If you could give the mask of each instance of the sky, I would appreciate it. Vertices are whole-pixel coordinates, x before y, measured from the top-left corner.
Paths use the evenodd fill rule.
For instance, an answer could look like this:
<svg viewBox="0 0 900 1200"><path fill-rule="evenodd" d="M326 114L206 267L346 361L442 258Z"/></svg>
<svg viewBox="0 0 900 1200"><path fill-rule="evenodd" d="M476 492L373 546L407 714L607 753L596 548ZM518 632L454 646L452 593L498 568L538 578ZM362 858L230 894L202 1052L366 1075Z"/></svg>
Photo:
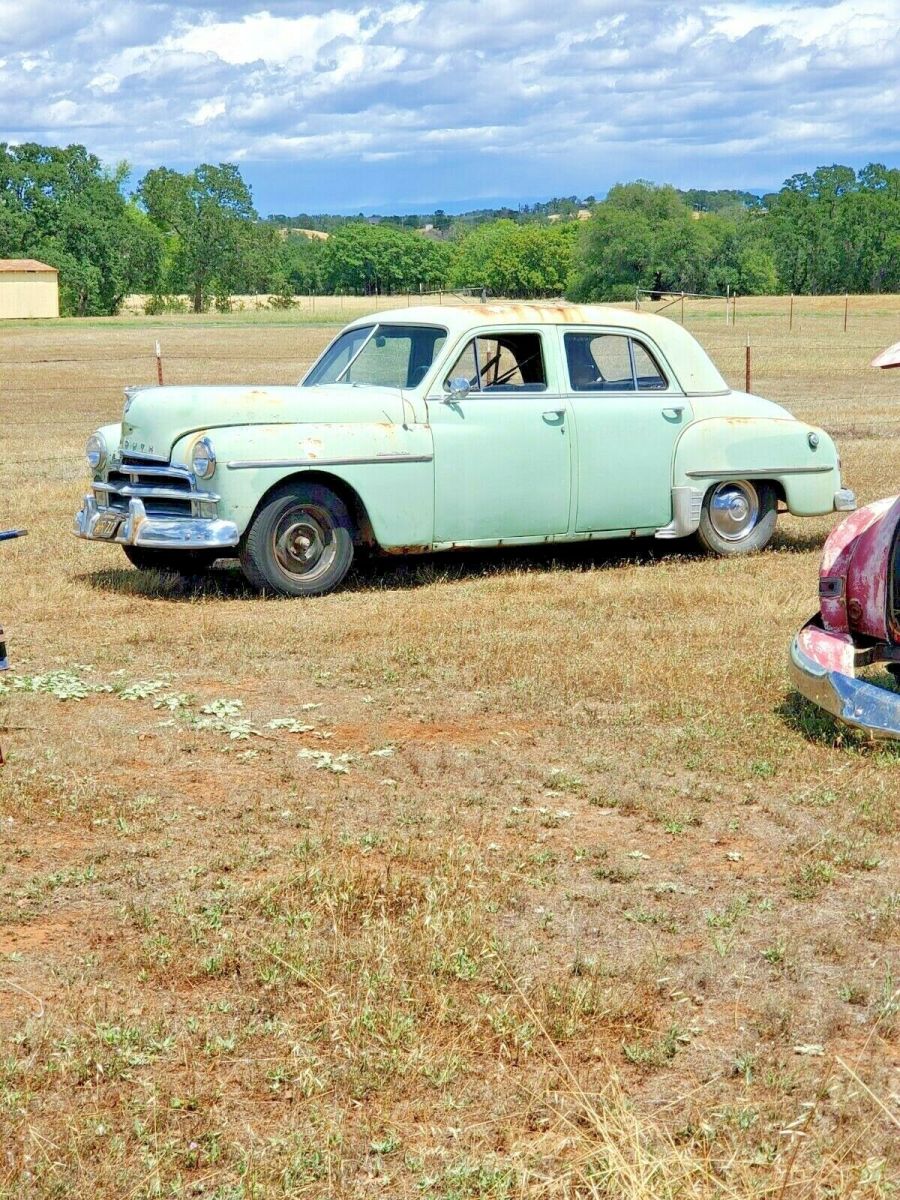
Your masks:
<svg viewBox="0 0 900 1200"><path fill-rule="evenodd" d="M900 0L732 0L723 4L669 0L564 0L359 0L338 6L313 0L148 0L0 0L0 142L83 143L107 164L132 163L134 182L153 165L186 170L200 162L238 162L260 213L452 210L500 202L523 203L556 195L602 196L613 183L641 178L678 185L775 190L788 175L829 163L900 165Z"/></svg>

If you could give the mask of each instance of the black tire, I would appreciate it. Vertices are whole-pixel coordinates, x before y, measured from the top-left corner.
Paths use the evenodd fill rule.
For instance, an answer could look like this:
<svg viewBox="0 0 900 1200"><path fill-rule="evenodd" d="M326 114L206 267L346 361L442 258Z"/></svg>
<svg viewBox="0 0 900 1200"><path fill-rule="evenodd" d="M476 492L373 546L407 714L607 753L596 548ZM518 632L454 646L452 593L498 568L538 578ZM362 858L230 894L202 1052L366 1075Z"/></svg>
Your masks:
<svg viewBox="0 0 900 1200"><path fill-rule="evenodd" d="M241 566L248 581L260 591L293 597L320 595L334 590L344 579L353 560L354 548L352 523L346 507L340 498L323 485L300 483L287 484L273 493L256 514L242 542L240 553Z"/></svg>
<svg viewBox="0 0 900 1200"><path fill-rule="evenodd" d="M141 571L154 571L176 574L187 577L200 575L210 570L217 559L222 556L219 551L213 550L160 550L143 547L126 545L122 547L127 558L135 568Z"/></svg>
<svg viewBox="0 0 900 1200"><path fill-rule="evenodd" d="M705 550L722 557L746 555L762 550L770 541L774 533L777 519L777 496L772 486L766 483L744 480L726 480L713 485L704 498L697 538Z"/></svg>

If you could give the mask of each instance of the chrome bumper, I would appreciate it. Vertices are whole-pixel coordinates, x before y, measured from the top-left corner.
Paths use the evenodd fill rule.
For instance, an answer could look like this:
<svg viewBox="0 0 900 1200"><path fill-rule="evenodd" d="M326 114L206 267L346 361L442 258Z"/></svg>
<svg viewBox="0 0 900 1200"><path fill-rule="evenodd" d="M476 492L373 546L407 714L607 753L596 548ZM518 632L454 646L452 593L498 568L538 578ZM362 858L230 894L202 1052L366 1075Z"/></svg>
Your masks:
<svg viewBox="0 0 900 1200"><path fill-rule="evenodd" d="M857 647L849 636L829 633L813 618L793 638L790 655L790 671L793 684L800 694L838 719L877 738L900 739L900 693L891 692L856 677L856 668L881 661L894 662L887 647Z"/></svg>
<svg viewBox="0 0 900 1200"><path fill-rule="evenodd" d="M127 512L116 508L99 507L93 495L89 494L84 497L81 510L75 515L74 534L80 538L157 549L227 549L238 545L239 535L236 523L216 518L148 516L143 501L137 497L129 499Z"/></svg>
<svg viewBox="0 0 900 1200"><path fill-rule="evenodd" d="M855 494L850 488L843 488L834 494L833 503L833 510L839 512L850 512L857 510L857 499Z"/></svg>

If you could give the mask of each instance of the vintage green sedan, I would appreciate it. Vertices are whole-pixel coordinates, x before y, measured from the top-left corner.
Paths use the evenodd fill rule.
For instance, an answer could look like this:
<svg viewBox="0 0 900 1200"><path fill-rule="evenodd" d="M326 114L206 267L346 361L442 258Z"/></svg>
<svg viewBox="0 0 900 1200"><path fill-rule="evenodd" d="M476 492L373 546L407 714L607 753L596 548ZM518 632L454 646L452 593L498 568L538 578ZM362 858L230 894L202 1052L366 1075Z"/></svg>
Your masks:
<svg viewBox="0 0 900 1200"><path fill-rule="evenodd" d="M710 552L734 556L763 548L773 533L779 507L801 516L852 510L856 499L841 483L839 460L831 437L760 397L730 389L695 338L669 319L606 307L483 304L384 311L353 322L338 335L296 387L146 387L126 389L123 419L92 434L86 448L94 482L75 520L75 534L89 540L119 543L137 568L193 573L224 557L238 557L248 579L262 590L293 596L319 595L340 585L359 545L398 555L463 548L643 536L677 540L695 535Z"/></svg>

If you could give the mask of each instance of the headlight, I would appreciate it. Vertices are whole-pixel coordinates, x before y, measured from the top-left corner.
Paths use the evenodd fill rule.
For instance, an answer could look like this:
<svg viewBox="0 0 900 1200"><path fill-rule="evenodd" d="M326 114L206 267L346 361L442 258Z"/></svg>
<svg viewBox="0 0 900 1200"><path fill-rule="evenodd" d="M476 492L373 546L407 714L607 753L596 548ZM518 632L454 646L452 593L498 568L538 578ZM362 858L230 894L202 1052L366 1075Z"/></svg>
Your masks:
<svg viewBox="0 0 900 1200"><path fill-rule="evenodd" d="M96 473L106 464L108 451L105 440L101 434L95 433L88 438L85 451L88 464L92 471Z"/></svg>
<svg viewBox="0 0 900 1200"><path fill-rule="evenodd" d="M210 478L214 473L216 466L216 458L213 446L208 436L198 440L194 447L191 461L192 469L196 477L202 479Z"/></svg>

